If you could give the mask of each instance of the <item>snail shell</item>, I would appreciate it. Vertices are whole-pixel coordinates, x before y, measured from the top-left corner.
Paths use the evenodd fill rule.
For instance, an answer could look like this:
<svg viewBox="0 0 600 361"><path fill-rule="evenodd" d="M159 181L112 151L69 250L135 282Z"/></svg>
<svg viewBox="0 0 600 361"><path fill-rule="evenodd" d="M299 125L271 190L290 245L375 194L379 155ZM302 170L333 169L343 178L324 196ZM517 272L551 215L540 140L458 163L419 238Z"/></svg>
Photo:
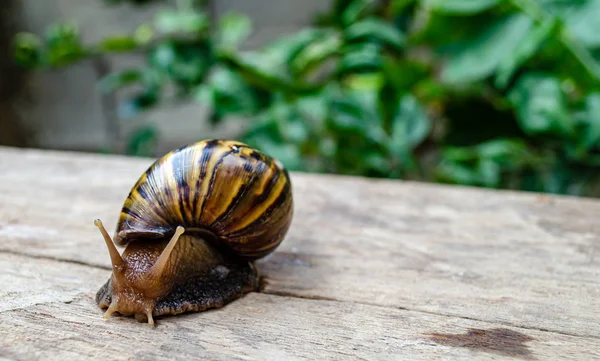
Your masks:
<svg viewBox="0 0 600 361"><path fill-rule="evenodd" d="M293 201L289 174L279 161L238 141L212 139L191 144L172 151L155 161L137 181L124 202L116 228L114 243L120 246L128 246L120 257L100 221L95 221L107 244L113 265L113 274L107 283L98 291L97 300L101 308L108 308L105 318L114 312L144 316L153 324L152 316L202 310L223 305L249 291L256 289L258 276L251 262L272 252L283 240L291 224L293 213ZM218 292L207 299L206 295L216 288ZM227 269L227 276L215 271Z"/></svg>
<svg viewBox="0 0 600 361"><path fill-rule="evenodd" d="M140 178L125 201L117 227L115 242L119 245L124 245L131 239L147 239L160 238L173 233L178 226L208 230L241 257L251 260L265 256L277 247L285 235L290 225L293 213L291 188L288 174L280 162L240 142L217 140L209 140L180 148L167 154L152 165Z"/></svg>

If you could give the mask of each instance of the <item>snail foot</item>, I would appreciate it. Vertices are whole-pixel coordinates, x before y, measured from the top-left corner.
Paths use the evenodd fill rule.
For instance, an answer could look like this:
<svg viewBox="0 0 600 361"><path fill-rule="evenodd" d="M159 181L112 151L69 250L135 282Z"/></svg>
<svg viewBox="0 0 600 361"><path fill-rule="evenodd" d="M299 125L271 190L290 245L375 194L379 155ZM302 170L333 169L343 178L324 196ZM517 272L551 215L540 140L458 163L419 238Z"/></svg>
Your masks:
<svg viewBox="0 0 600 361"><path fill-rule="evenodd" d="M167 296L157 302L154 315L174 315L189 312L199 312L213 308L220 308L250 292L259 290L259 279L257 271L252 263L245 261L235 261L224 264L220 264L212 268L208 274L197 276L193 279L187 279L185 283L175 286Z"/></svg>

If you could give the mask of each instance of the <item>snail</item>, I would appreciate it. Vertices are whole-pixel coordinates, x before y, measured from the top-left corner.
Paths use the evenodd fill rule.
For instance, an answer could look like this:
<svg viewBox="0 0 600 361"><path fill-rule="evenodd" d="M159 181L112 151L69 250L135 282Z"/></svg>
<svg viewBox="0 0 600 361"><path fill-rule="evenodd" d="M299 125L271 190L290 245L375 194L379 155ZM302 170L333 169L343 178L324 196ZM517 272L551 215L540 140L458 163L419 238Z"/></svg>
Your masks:
<svg viewBox="0 0 600 361"><path fill-rule="evenodd" d="M115 313L154 325L154 317L219 308L259 288L259 277L254 262L274 251L286 236L293 217L293 200L289 173L279 161L243 143L231 140L209 139L186 145L170 152L155 161L136 182L124 202L112 240L99 218L94 221L107 245L112 265L112 275L96 293L96 302L101 309L105 310L104 319ZM121 255L115 245L126 247Z"/></svg>

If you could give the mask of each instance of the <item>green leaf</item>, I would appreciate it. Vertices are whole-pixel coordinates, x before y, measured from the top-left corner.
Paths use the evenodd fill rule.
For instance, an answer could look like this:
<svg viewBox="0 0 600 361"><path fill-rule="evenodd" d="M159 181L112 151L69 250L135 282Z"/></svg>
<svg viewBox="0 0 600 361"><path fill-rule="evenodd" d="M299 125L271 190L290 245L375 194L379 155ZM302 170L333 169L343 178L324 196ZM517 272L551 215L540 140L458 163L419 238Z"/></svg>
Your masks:
<svg viewBox="0 0 600 361"><path fill-rule="evenodd" d="M408 7L417 1L418 0L391 0L390 2L388 11L392 13L393 14L400 14Z"/></svg>
<svg viewBox="0 0 600 361"><path fill-rule="evenodd" d="M246 52L235 56L224 53L220 54L219 59L224 65L237 72L250 84L269 92L280 92L278 91L292 92L298 95L312 92L318 89L318 85L312 85L294 80L290 76L286 68L286 64L281 63L278 59L261 52Z"/></svg>
<svg viewBox="0 0 600 361"><path fill-rule="evenodd" d="M338 94L331 102L331 111L329 120L329 126L336 136L341 138L346 137L359 137L362 141L377 145L385 145L388 137L382 126L382 122L378 115L376 106L377 98L377 92L362 91L348 91Z"/></svg>
<svg viewBox="0 0 600 361"><path fill-rule="evenodd" d="M168 73L173 66L176 61L178 56L175 44L169 41L165 41L167 42L162 42L148 52L147 57L150 64L157 69L163 72Z"/></svg>
<svg viewBox="0 0 600 361"><path fill-rule="evenodd" d="M339 66L339 71L343 73L350 72L355 72L362 71L360 72L379 70L383 64L383 60L381 52L381 47L375 44L369 43L357 44L359 45L348 46L346 51L342 56Z"/></svg>
<svg viewBox="0 0 600 361"><path fill-rule="evenodd" d="M168 34L187 33L196 34L201 33L208 29L209 23L209 19L204 13L189 11L178 11L167 9L163 9L156 13L154 21L155 26L158 31L163 34Z"/></svg>
<svg viewBox="0 0 600 361"><path fill-rule="evenodd" d="M151 42L152 38L153 40L154 31L151 25L149 24L140 24L136 29L134 32L133 39L134 37L135 42L141 45L145 45Z"/></svg>
<svg viewBox="0 0 600 361"><path fill-rule="evenodd" d="M564 16L566 25L569 31L586 47L600 47L600 37L597 35L600 34L600 1L594 0L587 0L589 1L576 2L572 2L574 9L570 11Z"/></svg>
<svg viewBox="0 0 600 361"><path fill-rule="evenodd" d="M205 83L201 84L196 93L197 99L208 104L221 116L232 114L251 114L258 110L258 105L252 90L240 75L224 67L218 66L211 74L208 78Z"/></svg>
<svg viewBox="0 0 600 361"><path fill-rule="evenodd" d="M445 82L456 83L473 82L487 77L493 73L503 61L513 53L521 41L529 32L534 22L528 16L521 14L516 14L505 17L493 23L474 38L462 45L455 53L450 55L448 62L442 71L442 78Z"/></svg>
<svg viewBox="0 0 600 361"><path fill-rule="evenodd" d="M125 86L133 83L140 82L143 78L143 73L138 69L125 69L110 74L101 79L99 83L99 87L100 91L107 93L116 90Z"/></svg>
<svg viewBox="0 0 600 361"><path fill-rule="evenodd" d="M478 155L476 151L470 147L464 147L448 146L444 148L443 158L449 160L453 162L466 162L478 159Z"/></svg>
<svg viewBox="0 0 600 361"><path fill-rule="evenodd" d="M556 28L557 23L554 18L549 17L536 26L520 41L518 45L510 55L504 58L502 62L499 65L495 81L496 86L501 87L505 87L508 83L510 79L518 68L529 59L535 55L545 41L549 39L553 34L553 32Z"/></svg>
<svg viewBox="0 0 600 361"><path fill-rule="evenodd" d="M366 168L370 170L375 171L378 177L381 177L385 175L390 173L391 169L391 164L390 159L383 154L375 151L371 151L366 153L363 159Z"/></svg>
<svg viewBox="0 0 600 361"><path fill-rule="evenodd" d="M423 2L426 7L438 12L448 14L471 15L482 12L491 8L498 4L501 0L424 0Z"/></svg>
<svg viewBox="0 0 600 361"><path fill-rule="evenodd" d="M194 98L196 101L198 103L209 108L212 108L214 112L216 105L215 96L211 84L201 83L196 88L194 92Z"/></svg>
<svg viewBox="0 0 600 361"><path fill-rule="evenodd" d="M46 56L48 64L52 66L59 67L73 63L80 60L86 56L87 52L80 40L80 36L78 28L75 25L67 23L60 23L50 26L46 31L45 36L48 49Z"/></svg>
<svg viewBox="0 0 600 361"><path fill-rule="evenodd" d="M431 121L417 98L411 95L405 95L401 100L398 108L398 112L393 120L391 136L389 146L390 153L406 156L429 135L432 126Z"/></svg>
<svg viewBox="0 0 600 361"><path fill-rule="evenodd" d="M478 175L478 180L481 185L488 187L497 187L500 181L501 170L498 164L493 161L486 159L482 159L477 165L476 171Z"/></svg>
<svg viewBox="0 0 600 361"><path fill-rule="evenodd" d="M37 35L29 33L21 32L14 37L14 53L15 61L21 66L28 68L33 68L39 66L42 59L42 50L41 41Z"/></svg>
<svg viewBox="0 0 600 361"><path fill-rule="evenodd" d="M500 164L505 164L512 165L511 163L527 160L523 158L527 151L526 145L523 141L517 140L498 138L500 139L494 139L480 144L476 146L475 151L480 158L490 160Z"/></svg>
<svg viewBox="0 0 600 361"><path fill-rule="evenodd" d="M366 14L372 7L377 1L371 0L352 0L341 15L341 20L343 25L347 26L360 20L362 16Z"/></svg>
<svg viewBox="0 0 600 361"><path fill-rule="evenodd" d="M289 143L284 143L279 136L277 124L274 120L270 119L267 121L254 124L244 137L243 141L250 146L254 147L271 156L277 159L290 171L299 170L303 169L303 162L302 155L299 149L296 145Z"/></svg>
<svg viewBox="0 0 600 361"><path fill-rule="evenodd" d="M491 142L482 144L477 147L448 147L443 151L442 156L443 160L438 169L438 174L443 180L455 183L492 187L496 187L500 184L501 178L503 158L508 156L513 149L510 141L493 141Z"/></svg>
<svg viewBox="0 0 600 361"><path fill-rule="evenodd" d="M300 144L304 143L308 140L310 135L308 125L303 119L297 116L293 116L286 122L283 131L285 137L288 142L294 144Z"/></svg>
<svg viewBox="0 0 600 361"><path fill-rule="evenodd" d="M208 44L195 42L193 45L185 42L180 43L169 40L160 43L148 52L148 61L154 68L162 73L169 75L178 85L185 87L197 85L209 70L213 62L211 50Z"/></svg>
<svg viewBox="0 0 600 361"><path fill-rule="evenodd" d="M299 150L295 145L291 144L282 144L273 142L265 139L259 143L254 146L273 157L279 160L284 166L287 170L291 171L295 171L303 169L303 163L302 156Z"/></svg>
<svg viewBox="0 0 600 361"><path fill-rule="evenodd" d="M310 131L310 121L301 116L299 108L295 102L290 102L282 96L276 96L273 103L266 113L267 117L271 119L273 123L277 124L278 134L281 135L281 140L285 143L298 145L299 146L303 144L309 139Z"/></svg>
<svg viewBox="0 0 600 361"><path fill-rule="evenodd" d="M330 37L333 32L329 29L305 28L294 33L280 37L274 41L269 43L262 49L261 53L272 62L280 64L289 64L307 47L311 45L312 43L317 42L324 38Z"/></svg>
<svg viewBox="0 0 600 361"><path fill-rule="evenodd" d="M508 99L513 103L517 111L517 118L520 126L526 133L531 134L552 133L569 136L573 134L574 130L574 123L568 111L565 97L563 93L558 79L550 75L539 73L529 73L520 77L514 87L508 95Z"/></svg>
<svg viewBox="0 0 600 361"><path fill-rule="evenodd" d="M100 42L100 49L107 52L124 52L133 50L137 48L137 43L135 39L131 37L123 35L124 36L115 36L106 38Z"/></svg>
<svg viewBox="0 0 600 361"><path fill-rule="evenodd" d="M586 148L584 149L600 148L600 93L597 92L590 94L586 97L586 118L587 128L584 136L582 139L582 145Z"/></svg>
<svg viewBox="0 0 600 361"><path fill-rule="evenodd" d="M116 82L120 81L129 82L138 81L142 89L130 96L120 103L117 111L120 118L125 119L136 117L139 113L149 109L157 104L161 94L162 86L160 74L152 69L140 69L140 73L136 75L133 69L131 72L125 71L122 79L114 79L106 78L102 80L109 84L103 84L107 87L114 84L110 84L111 80ZM118 72L113 74L117 76Z"/></svg>
<svg viewBox="0 0 600 361"><path fill-rule="evenodd" d="M305 75L315 68L322 64L326 59L339 53L342 40L337 32L328 32L322 36L317 37L310 42L304 45L303 48L298 51L295 56L290 58L290 68L294 75L299 76Z"/></svg>
<svg viewBox="0 0 600 361"><path fill-rule="evenodd" d="M363 109L360 105L351 98L345 99L336 99L332 104L332 112L331 123L336 132L354 132L361 133L366 132L368 127L366 122L364 120L368 117L366 114L367 110Z"/></svg>
<svg viewBox="0 0 600 361"><path fill-rule="evenodd" d="M409 91L417 84L421 81L429 78L429 69L427 64L411 59L398 59L394 57L386 57L384 60L383 67L384 75L387 81L390 82L397 91ZM440 84L437 81L436 84Z"/></svg>
<svg viewBox="0 0 600 361"><path fill-rule="evenodd" d="M458 162L447 160L443 160L437 168L436 171L437 175L441 181L446 182L457 184L470 185L474 185L478 184L478 177L477 170L472 167L467 166Z"/></svg>
<svg viewBox="0 0 600 361"><path fill-rule="evenodd" d="M144 90L128 98L120 103L117 109L117 113L120 119L132 119L139 115L140 113L149 109L153 106L158 102L158 93L153 89L144 89Z"/></svg>
<svg viewBox="0 0 600 361"><path fill-rule="evenodd" d="M154 126L148 125L143 125L134 130L128 141L127 146L127 154L137 156L142 156L146 157L153 156L159 136L159 132Z"/></svg>
<svg viewBox="0 0 600 361"><path fill-rule="evenodd" d="M378 72L371 73L362 73L350 74L345 78L344 84L349 88L353 90L366 91L372 92L381 90L381 89L384 84L386 79L384 79L383 74Z"/></svg>
<svg viewBox="0 0 600 361"><path fill-rule="evenodd" d="M300 117L304 118L308 122L312 124L311 129L317 132L322 132L326 120L329 114L329 109L330 103L327 94L318 94L314 96L308 96L302 97L296 101L296 108Z"/></svg>
<svg viewBox="0 0 600 361"><path fill-rule="evenodd" d="M251 20L246 16L239 14L230 12L221 16L219 23L219 47L230 49L235 49L243 41L247 39L251 32L252 28Z"/></svg>
<svg viewBox="0 0 600 361"><path fill-rule="evenodd" d="M221 54L221 59L230 68L238 72L248 81L253 84L265 89L270 89L270 91L275 91L285 87L289 77L283 68L282 64L265 54L257 52L245 52L237 56L233 56L225 54Z"/></svg>
<svg viewBox="0 0 600 361"><path fill-rule="evenodd" d="M70 23L55 23L50 26L45 30L44 35L46 43L50 47L61 45L67 43L73 43L77 44L81 41L79 40L80 35L78 27L74 24Z"/></svg>
<svg viewBox="0 0 600 361"><path fill-rule="evenodd" d="M318 54L322 49L311 48L311 44L317 43L333 32L326 29L317 29L307 28L289 36L284 36L257 51L248 51L236 54L225 52L219 53L219 60L231 68L241 73L248 82L261 88L271 91L291 91L300 93L311 92L319 87L319 84L313 85L300 78L300 74L294 74L295 71L309 71L313 61L320 61L314 58L324 54ZM319 44L314 47L319 48ZM309 67L301 69L305 66Z"/></svg>
<svg viewBox="0 0 600 361"><path fill-rule="evenodd" d="M358 22L351 25L346 29L345 34L346 40L350 42L363 41L376 41L384 45L390 46L398 50L400 50L404 48L406 41L405 35L392 24L376 18L370 18Z"/></svg>

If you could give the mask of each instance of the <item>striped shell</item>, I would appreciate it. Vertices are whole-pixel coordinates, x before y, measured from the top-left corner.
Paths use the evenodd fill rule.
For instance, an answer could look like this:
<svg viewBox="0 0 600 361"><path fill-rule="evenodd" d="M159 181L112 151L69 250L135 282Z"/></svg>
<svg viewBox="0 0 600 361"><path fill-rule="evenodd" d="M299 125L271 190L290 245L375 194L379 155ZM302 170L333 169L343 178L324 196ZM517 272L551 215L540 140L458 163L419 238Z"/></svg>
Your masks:
<svg viewBox="0 0 600 361"><path fill-rule="evenodd" d="M212 139L198 142L178 149L168 153L151 165L135 184L124 203L117 226L114 242L122 246L132 240L163 238L171 235L177 226L207 230L214 234L221 243L226 245L244 259L252 260L265 256L276 248L284 238L290 226L293 213L293 202L289 175L280 162L238 141Z"/></svg>

